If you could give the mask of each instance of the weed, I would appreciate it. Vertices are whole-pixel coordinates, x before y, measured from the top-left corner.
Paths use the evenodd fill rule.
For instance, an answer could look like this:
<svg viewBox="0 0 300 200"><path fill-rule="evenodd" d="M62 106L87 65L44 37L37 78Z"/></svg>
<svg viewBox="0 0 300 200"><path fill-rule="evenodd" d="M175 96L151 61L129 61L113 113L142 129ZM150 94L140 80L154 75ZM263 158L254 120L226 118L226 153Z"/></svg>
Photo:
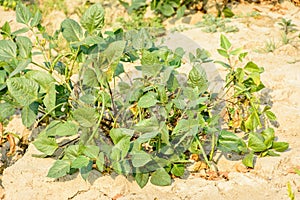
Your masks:
<svg viewBox="0 0 300 200"><path fill-rule="evenodd" d="M295 199L295 195L293 191L292 192L292 188L290 182L287 183L287 188L288 196L290 200L294 200Z"/></svg>
<svg viewBox="0 0 300 200"><path fill-rule="evenodd" d="M208 14L205 14L202 21L196 24L196 27L198 27L202 28L202 31L205 32L213 33L216 32L227 32L225 33L232 32L236 32L240 30L237 27L233 26L228 26L225 24L231 21L229 19L216 17L212 15Z"/></svg>

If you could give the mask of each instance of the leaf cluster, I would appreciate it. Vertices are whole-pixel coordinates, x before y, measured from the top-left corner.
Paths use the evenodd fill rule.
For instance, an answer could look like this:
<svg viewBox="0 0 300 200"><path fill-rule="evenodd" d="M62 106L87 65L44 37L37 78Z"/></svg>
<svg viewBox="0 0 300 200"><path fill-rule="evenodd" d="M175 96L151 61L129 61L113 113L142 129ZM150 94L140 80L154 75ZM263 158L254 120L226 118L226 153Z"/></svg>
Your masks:
<svg viewBox="0 0 300 200"><path fill-rule="evenodd" d="M102 172L115 172L128 176L133 176L141 188L150 180L153 185L171 185L171 175L177 177L183 176L186 163L192 153L200 154L210 167L216 149L246 154L244 161L245 166L253 167L254 154L267 155L275 155L274 150L281 152L288 148L288 143L276 142L273 129L267 128L259 131L263 126L262 119L275 120L275 116L267 105L261 110L261 105L255 94L264 87L260 79L263 69L249 61L243 68L235 68L232 64L231 56L237 56L241 60L247 55L239 49L232 50L231 44L225 36L221 36L221 48L217 51L227 59L228 63L219 61L228 71L226 82L227 94L233 94L227 98L226 110L229 117L228 129L222 131L219 116L213 114L214 106L220 102L208 89L209 83L202 63L210 62L209 53L202 49L198 49L195 54L189 54L191 69L187 74L180 73L178 69L182 66L182 58L185 53L181 47L173 51L164 46L157 46L146 29L125 31L121 29L110 31L104 31L104 8L99 4L94 4L83 13L80 23L71 19L65 19L61 24L61 28L52 35L48 35L41 23L42 14L38 11L32 13L24 4L18 4L16 9L17 19L25 27L12 32L9 23L5 23L1 30L3 38L0 42L0 123L14 114L16 110L20 110L23 124L28 127L40 126L44 127L34 142L35 147L43 153L42 157L51 156L57 159L48 172L48 177L57 178L79 171L83 178L87 179L94 168ZM68 49L60 49L58 38L65 40L68 45ZM247 138L239 138L234 132L239 129L246 133ZM36 40L32 41L23 34L31 31ZM42 63L35 61L35 55L41 55L44 59ZM128 73L136 73L135 78ZM208 148L203 147L209 143Z"/></svg>

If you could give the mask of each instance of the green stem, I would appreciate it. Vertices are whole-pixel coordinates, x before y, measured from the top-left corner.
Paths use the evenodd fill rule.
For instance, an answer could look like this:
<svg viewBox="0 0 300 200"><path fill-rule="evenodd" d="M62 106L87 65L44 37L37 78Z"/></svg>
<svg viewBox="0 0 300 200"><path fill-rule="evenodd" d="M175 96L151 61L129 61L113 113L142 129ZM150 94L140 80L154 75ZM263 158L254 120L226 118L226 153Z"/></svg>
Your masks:
<svg viewBox="0 0 300 200"><path fill-rule="evenodd" d="M212 161L213 156L215 149L216 141L216 137L214 132L212 135L212 143L211 141L212 145L211 143L212 146L210 154L209 161Z"/></svg>
<svg viewBox="0 0 300 200"><path fill-rule="evenodd" d="M206 154L202 145L199 139L195 136L195 138L199 146L202 153L203 157L205 161L209 167L210 169L211 167L211 166Z"/></svg>
<svg viewBox="0 0 300 200"><path fill-rule="evenodd" d="M61 103L59 104L54 107L40 118L37 123L39 123L47 116L57 108L65 103Z"/></svg>
<svg viewBox="0 0 300 200"><path fill-rule="evenodd" d="M44 70L49 71L49 69L45 67L44 66L37 63L33 61L31 61L31 63Z"/></svg>
<svg viewBox="0 0 300 200"><path fill-rule="evenodd" d="M100 115L98 120L97 125L95 129L89 138L87 142L88 145L90 142L91 142L98 130L98 128L100 125L104 114L105 108L105 98L103 94L104 93L101 93L102 101L102 107Z"/></svg>

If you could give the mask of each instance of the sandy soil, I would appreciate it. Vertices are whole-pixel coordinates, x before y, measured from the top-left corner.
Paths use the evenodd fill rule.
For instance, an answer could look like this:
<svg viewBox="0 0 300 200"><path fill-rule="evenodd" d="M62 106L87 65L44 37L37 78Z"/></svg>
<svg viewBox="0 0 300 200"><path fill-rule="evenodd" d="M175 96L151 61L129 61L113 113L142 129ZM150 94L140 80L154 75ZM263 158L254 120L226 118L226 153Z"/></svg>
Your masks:
<svg viewBox="0 0 300 200"><path fill-rule="evenodd" d="M126 179L122 176L102 176L94 171L86 183L77 174L54 180L45 177L54 160L49 158L45 159L35 158L30 155L38 152L31 144L25 156L4 171L2 182L4 189L0 190L0 196L6 200L17 199L117 199L227 199L244 199L279 200L288 199L287 185L289 181L296 198L300 200L300 176L294 173L293 168L300 166L300 133L299 129L300 117L300 38L287 45L281 45L281 37L278 23L282 17L290 19L300 28L300 9L293 6L289 3L285 3L278 7L249 5L240 5L233 11L244 15L244 17L233 19L231 23L239 28L239 32L225 34L235 47L242 47L249 52L248 58L266 69L262 79L268 89L264 90L264 100L272 102L274 111L278 118L279 127L275 131L280 141L286 141L290 143L290 149L279 157L271 157L261 158L257 160L255 169L245 173L240 172L240 161L231 161L221 156L218 165L220 170L229 172L229 180L210 181L199 178L199 173L189 174L183 179L175 179L171 186L165 187L158 187L148 184L144 189L140 189L134 181ZM216 50L219 46L220 33L205 33L196 27L182 32L168 33L166 43L170 48L183 47L187 51L192 51L199 47L205 48L211 53L213 59L221 59ZM211 89L217 91L221 89L224 77L224 71L220 66L208 65L206 68L209 78L212 83ZM7 20L13 20L14 13L1 11L0 27ZM274 52L262 53L265 49L265 43L272 40L278 45ZM15 122L11 128L16 132L21 134L27 131L19 124ZM201 19L202 14L196 14L189 19L189 27ZM257 10L261 16L254 18L246 15ZM169 29L179 26L180 22L167 24Z"/></svg>

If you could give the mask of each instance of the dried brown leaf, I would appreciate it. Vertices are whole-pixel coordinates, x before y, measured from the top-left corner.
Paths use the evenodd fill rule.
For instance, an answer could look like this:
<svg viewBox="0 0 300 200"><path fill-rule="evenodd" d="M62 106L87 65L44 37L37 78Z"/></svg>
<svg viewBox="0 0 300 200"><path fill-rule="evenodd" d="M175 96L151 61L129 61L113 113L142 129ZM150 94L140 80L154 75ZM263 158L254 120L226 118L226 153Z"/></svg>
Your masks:
<svg viewBox="0 0 300 200"><path fill-rule="evenodd" d="M9 134L6 136L10 146L10 150L9 151L7 154L7 156L10 156L14 154L16 150L16 144L15 139L12 134Z"/></svg>

